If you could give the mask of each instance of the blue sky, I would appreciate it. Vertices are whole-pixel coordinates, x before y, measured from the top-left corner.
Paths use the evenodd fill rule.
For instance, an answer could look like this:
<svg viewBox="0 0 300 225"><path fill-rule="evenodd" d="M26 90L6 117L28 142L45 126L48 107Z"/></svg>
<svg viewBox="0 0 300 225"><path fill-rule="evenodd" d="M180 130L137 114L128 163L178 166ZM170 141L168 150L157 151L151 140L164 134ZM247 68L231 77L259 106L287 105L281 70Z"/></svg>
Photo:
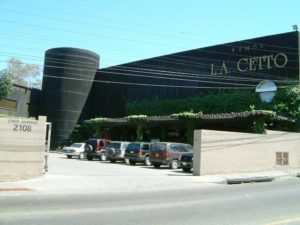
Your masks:
<svg viewBox="0 0 300 225"><path fill-rule="evenodd" d="M100 68L157 56L234 41L292 31L292 25L297 23L300 28L300 0L294 0L205 0L78 0L0 0L0 69L4 69L9 58L14 57L21 59L25 63L43 65L44 54L47 49L58 47L76 47L91 50L101 56Z"/></svg>

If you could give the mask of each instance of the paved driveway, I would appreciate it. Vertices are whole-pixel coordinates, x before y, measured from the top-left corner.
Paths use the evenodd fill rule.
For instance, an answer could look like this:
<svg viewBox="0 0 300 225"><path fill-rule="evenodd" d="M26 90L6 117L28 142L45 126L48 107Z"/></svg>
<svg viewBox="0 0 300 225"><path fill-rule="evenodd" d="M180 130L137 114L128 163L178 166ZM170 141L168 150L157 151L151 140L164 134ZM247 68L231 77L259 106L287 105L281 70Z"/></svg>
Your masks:
<svg viewBox="0 0 300 225"><path fill-rule="evenodd" d="M212 177L208 180L204 180L199 177L192 176L192 173L183 173L181 169L176 170L172 170L167 167L163 167L159 169L155 169L152 167L147 167L142 164L138 164L134 166L128 165L122 162L112 163L105 161L93 160L93 161L73 159L68 159L64 154L50 153L49 162L49 172L40 178L15 182L1 183L1 187L20 188L26 188L41 192L56 193L54 194L64 193L101 192L130 192L156 190L177 189L193 187L205 187L222 181L221 178Z"/></svg>
<svg viewBox="0 0 300 225"><path fill-rule="evenodd" d="M152 167L147 167L142 164L138 164L134 166L129 165L120 162L116 163L112 163L105 161L93 160L93 161L73 159L68 159L64 154L50 153L49 162L49 171L42 177L24 181L0 183L0 194L7 193L2 191L6 189L11 190L17 190L30 189L29 193L49 193L58 194L91 193L120 192L135 192L159 190L176 190L192 188L202 188L215 185L224 185L228 179L237 178L266 176L275 178L293 176L300 171L298 170L270 171L246 174L232 174L197 176L193 176L192 173L185 173L180 169L176 170L172 170L167 167L161 167L159 170Z"/></svg>

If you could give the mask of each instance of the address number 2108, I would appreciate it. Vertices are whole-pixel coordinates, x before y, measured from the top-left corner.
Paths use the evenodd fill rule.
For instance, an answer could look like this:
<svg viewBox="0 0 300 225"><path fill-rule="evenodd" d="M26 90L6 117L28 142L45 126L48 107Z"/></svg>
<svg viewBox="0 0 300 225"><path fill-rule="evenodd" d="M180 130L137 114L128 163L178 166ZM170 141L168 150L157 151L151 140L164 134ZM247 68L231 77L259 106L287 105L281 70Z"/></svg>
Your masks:
<svg viewBox="0 0 300 225"><path fill-rule="evenodd" d="M29 125L15 124L14 123L14 127L13 130L16 131L31 132L31 126Z"/></svg>

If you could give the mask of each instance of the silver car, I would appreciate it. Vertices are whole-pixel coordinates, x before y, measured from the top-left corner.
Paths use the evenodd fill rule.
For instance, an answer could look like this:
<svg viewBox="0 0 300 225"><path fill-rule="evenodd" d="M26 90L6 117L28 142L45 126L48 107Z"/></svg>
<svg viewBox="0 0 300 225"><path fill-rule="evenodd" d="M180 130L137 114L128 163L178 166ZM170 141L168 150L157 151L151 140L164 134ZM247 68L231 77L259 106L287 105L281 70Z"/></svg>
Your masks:
<svg viewBox="0 0 300 225"><path fill-rule="evenodd" d="M85 144L86 143L73 143L72 145L68 147L64 147L63 150L64 153L68 158L72 158L74 156L80 158L78 159L82 159L84 158Z"/></svg>
<svg viewBox="0 0 300 225"><path fill-rule="evenodd" d="M109 145L106 147L105 151L106 155L106 159L112 162L113 163L117 161L125 161L125 156L124 158L126 148L127 146L130 142L116 141L111 141Z"/></svg>

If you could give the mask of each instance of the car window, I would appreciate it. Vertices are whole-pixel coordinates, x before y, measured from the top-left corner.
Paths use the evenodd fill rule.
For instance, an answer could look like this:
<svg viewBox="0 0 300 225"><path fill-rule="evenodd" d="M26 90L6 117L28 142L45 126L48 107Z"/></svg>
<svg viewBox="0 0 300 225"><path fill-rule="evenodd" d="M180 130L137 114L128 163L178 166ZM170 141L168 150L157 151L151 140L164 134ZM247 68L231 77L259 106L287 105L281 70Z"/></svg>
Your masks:
<svg viewBox="0 0 300 225"><path fill-rule="evenodd" d="M114 142L110 143L107 147L108 148L120 148L121 144L120 142Z"/></svg>
<svg viewBox="0 0 300 225"><path fill-rule="evenodd" d="M78 147L78 148L82 146L82 144L76 143L73 144L69 147Z"/></svg>
<svg viewBox="0 0 300 225"><path fill-rule="evenodd" d="M187 152L193 152L193 147L191 145L187 144L186 143Z"/></svg>
<svg viewBox="0 0 300 225"><path fill-rule="evenodd" d="M143 144L142 146L142 150L149 150L149 144Z"/></svg>
<svg viewBox="0 0 300 225"><path fill-rule="evenodd" d="M127 150L130 150L135 151L140 150L140 144L138 143L132 143L127 146Z"/></svg>
<svg viewBox="0 0 300 225"><path fill-rule="evenodd" d="M164 144L153 144L151 149L154 151L165 151L166 147L166 145Z"/></svg>
<svg viewBox="0 0 300 225"><path fill-rule="evenodd" d="M169 146L170 151L176 152L180 151L178 149L178 145L176 144L170 144L170 148Z"/></svg>
<svg viewBox="0 0 300 225"><path fill-rule="evenodd" d="M184 153L188 152L192 152L193 150L192 146L191 146L187 144L170 144L170 151L176 152L180 152Z"/></svg>
<svg viewBox="0 0 300 225"><path fill-rule="evenodd" d="M104 146L104 142L102 141L100 141L100 147L103 147Z"/></svg>
<svg viewBox="0 0 300 225"><path fill-rule="evenodd" d="M180 152L188 152L188 150L187 146L183 145L178 145L177 147L177 151Z"/></svg>

